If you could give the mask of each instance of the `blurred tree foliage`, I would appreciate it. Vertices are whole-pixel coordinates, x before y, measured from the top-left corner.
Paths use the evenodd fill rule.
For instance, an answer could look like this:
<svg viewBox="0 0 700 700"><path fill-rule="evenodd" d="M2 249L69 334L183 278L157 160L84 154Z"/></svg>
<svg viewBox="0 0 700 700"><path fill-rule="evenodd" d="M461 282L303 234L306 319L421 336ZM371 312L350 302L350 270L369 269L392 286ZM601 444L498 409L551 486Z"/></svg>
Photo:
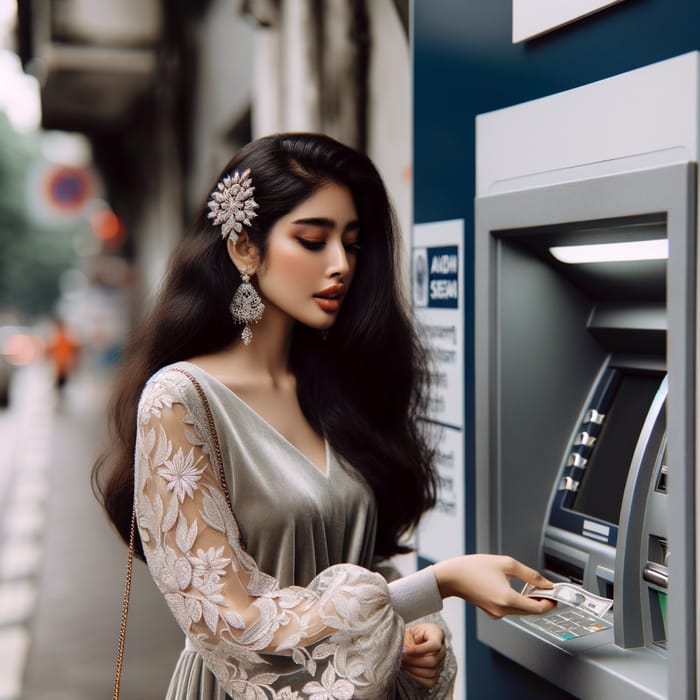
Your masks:
<svg viewBox="0 0 700 700"><path fill-rule="evenodd" d="M26 134L15 132L4 113L0 111L0 309L15 309L30 317L51 314L59 294L59 279L62 272L75 264L76 254L74 245L75 223L69 226L59 221L55 223L39 223L30 216L29 172L32 166L40 157L42 132Z"/></svg>

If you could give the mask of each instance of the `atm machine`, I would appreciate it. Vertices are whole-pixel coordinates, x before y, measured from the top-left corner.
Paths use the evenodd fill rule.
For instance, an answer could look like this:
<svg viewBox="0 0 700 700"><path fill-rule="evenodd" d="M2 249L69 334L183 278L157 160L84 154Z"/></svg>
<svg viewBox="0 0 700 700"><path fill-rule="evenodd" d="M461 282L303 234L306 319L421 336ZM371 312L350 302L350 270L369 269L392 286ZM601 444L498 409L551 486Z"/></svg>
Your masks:
<svg viewBox="0 0 700 700"><path fill-rule="evenodd" d="M482 642L579 698L696 698L695 463L696 267L700 58L692 53L573 90L477 117L477 187L475 233L475 268L477 549L510 554L540 570L553 581L570 581L613 601L613 608L600 619L563 603L548 615L511 617L495 622L479 612L477 634Z"/></svg>

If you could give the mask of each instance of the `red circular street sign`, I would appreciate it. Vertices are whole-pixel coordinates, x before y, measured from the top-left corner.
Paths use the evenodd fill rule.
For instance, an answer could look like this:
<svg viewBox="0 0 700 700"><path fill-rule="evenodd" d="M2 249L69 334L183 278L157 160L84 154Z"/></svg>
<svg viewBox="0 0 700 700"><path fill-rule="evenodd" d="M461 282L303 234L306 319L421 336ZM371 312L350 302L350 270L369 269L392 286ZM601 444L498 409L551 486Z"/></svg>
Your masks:
<svg viewBox="0 0 700 700"><path fill-rule="evenodd" d="M82 169L61 166L53 169L48 173L45 182L46 197L50 205L65 213L73 212L83 207L92 193L91 181L87 172Z"/></svg>

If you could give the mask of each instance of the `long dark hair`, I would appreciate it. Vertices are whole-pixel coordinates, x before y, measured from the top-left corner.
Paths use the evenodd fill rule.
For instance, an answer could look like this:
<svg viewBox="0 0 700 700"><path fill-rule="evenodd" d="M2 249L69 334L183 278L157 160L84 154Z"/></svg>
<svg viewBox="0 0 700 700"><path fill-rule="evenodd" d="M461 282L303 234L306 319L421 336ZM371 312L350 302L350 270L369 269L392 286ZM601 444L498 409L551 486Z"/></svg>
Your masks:
<svg viewBox="0 0 700 700"><path fill-rule="evenodd" d="M235 170L250 169L259 207L248 232L264 258L267 234L274 223L325 184L336 183L349 187L360 220L361 246L355 276L337 320L324 341L319 332L297 323L293 330L289 366L295 375L299 402L308 422L365 478L374 491L378 508L376 553L387 557L406 550L398 541L435 502L436 476L432 452L419 419L426 412L428 375L425 356L405 310L399 287L396 220L380 175L367 157L324 135L298 133L267 136L247 145L228 163L220 177ZM128 543L132 510L137 406L144 384L155 371L171 363L220 350L234 342L239 331L232 323L228 306L241 278L229 258L219 232L211 223L204 205L174 254L169 271L153 309L131 337L111 404L111 448L94 464L93 485L122 538Z"/></svg>

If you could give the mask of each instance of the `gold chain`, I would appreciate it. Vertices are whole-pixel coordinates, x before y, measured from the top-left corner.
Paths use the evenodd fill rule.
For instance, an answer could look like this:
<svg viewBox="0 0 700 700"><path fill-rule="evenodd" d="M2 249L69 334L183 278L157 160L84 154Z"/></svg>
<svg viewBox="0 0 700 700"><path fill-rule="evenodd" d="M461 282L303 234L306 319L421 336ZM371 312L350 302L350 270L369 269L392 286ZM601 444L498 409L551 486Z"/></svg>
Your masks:
<svg viewBox="0 0 700 700"><path fill-rule="evenodd" d="M122 672L129 600L132 578L135 538L135 509L132 509L132 514L130 530L129 547L127 560L125 584L122 606L120 629L119 636L113 695L113 700L119 700L121 676Z"/></svg>
<svg viewBox="0 0 700 700"><path fill-rule="evenodd" d="M222 455L215 424L211 411L210 406L203 389L197 379L189 372L180 368L173 368L173 369L189 378L195 389L205 410L211 434L213 441L219 476L219 480L227 502L230 509L233 510L224 470Z"/></svg>

